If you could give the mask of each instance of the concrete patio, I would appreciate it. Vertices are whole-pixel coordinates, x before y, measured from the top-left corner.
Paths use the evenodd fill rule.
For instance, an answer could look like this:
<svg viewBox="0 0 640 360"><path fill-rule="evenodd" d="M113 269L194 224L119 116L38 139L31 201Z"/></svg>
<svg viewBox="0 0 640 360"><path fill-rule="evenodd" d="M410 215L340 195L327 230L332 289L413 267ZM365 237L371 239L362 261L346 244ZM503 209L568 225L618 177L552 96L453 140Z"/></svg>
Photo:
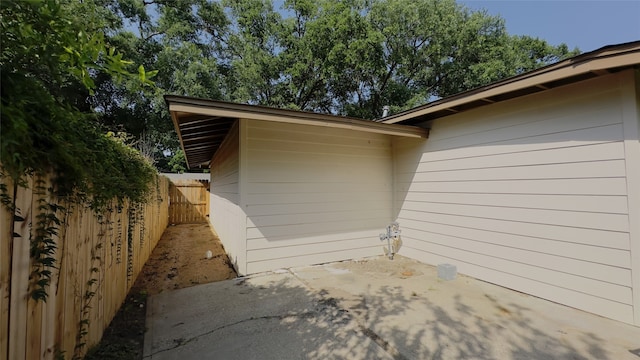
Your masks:
<svg viewBox="0 0 640 360"><path fill-rule="evenodd" d="M148 301L144 360L179 359L497 359L640 359L640 328L607 319L460 275L453 281L438 281L435 268L397 255L393 261L383 257L284 270L162 293L150 297Z"/></svg>

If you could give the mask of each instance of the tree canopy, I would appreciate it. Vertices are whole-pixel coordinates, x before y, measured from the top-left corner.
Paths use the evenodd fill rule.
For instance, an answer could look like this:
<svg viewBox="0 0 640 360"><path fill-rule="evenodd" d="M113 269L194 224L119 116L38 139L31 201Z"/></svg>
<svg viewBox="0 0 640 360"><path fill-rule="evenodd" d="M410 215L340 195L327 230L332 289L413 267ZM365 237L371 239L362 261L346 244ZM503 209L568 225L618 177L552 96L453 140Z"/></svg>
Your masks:
<svg viewBox="0 0 640 360"><path fill-rule="evenodd" d="M578 53L563 44L554 46L539 38L509 35L503 19L483 11L473 11L451 0L247 0L86 0L82 2L67 0L60 4L78 19L86 33L103 35L106 46L117 49L135 64L124 69L137 73L136 66L157 70L154 87L139 88L133 79L115 79L100 73L90 78L93 92L89 93L80 86L69 86L69 92L75 91L74 106L95 111L97 121L105 130L128 132L152 149L151 154L160 170L175 169L178 143L161 95L174 94L374 119L381 116L383 106L388 105L393 113L546 65Z"/></svg>

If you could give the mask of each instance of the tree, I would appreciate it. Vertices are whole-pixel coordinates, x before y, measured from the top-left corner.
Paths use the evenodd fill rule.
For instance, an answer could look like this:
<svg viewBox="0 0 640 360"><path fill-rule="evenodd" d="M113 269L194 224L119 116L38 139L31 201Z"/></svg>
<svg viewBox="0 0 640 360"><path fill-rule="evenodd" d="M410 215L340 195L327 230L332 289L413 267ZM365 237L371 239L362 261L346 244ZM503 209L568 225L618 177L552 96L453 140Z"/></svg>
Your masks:
<svg viewBox="0 0 640 360"><path fill-rule="evenodd" d="M279 78L284 69L283 65L279 60L279 28L281 21L281 16L273 8L271 1L267 0L226 0L222 3L229 9L232 27L237 30L230 34L227 42L228 46L226 50L231 58L232 77L237 83L231 94L231 100L239 102L256 103L271 106L282 106L285 102L283 85Z"/></svg>
<svg viewBox="0 0 640 360"><path fill-rule="evenodd" d="M123 55L107 45L102 34L76 30L82 27L77 17L56 1L32 1L28 2L0 2L0 26L2 30L2 51L0 57L1 98L0 109L2 132L0 139L0 176L7 176L19 184L25 175L54 173L57 195L86 195L95 207L113 198L129 198L135 201L142 201L154 175L153 168L134 150L100 131L86 103L86 96L94 91L96 73L111 77L116 82L127 79L138 89L151 83L143 66L139 68L140 77L136 77L124 68L130 63L123 60Z"/></svg>
<svg viewBox="0 0 640 360"><path fill-rule="evenodd" d="M170 162L169 160L168 166L169 170L173 173L182 173L186 171L187 170L185 165L186 161L184 152L180 149L172 156Z"/></svg>
<svg viewBox="0 0 640 360"><path fill-rule="evenodd" d="M425 103L435 98L441 98L523 72L531 70L554 61L575 54L568 51L566 44L555 48L540 40L527 38L510 37L501 18L489 15L483 11L473 12L451 0L373 0L366 12L370 23L380 38L383 49L380 61L372 62L379 65L371 77L367 77L360 87L365 89L354 94L356 101L347 104L346 112L368 118L380 117L383 105L390 105L393 111L399 111Z"/></svg>
<svg viewBox="0 0 640 360"><path fill-rule="evenodd" d="M120 18L121 22L95 22L105 25L100 31L108 35L106 42L131 56L132 61L158 70L154 88L136 89L127 82L115 82L107 77L100 77L95 94L91 99L91 105L99 112L99 121L106 130L123 131L133 135L136 140L146 135L145 142L153 145L153 159L160 170L169 171L164 152L174 153L178 147L178 141L163 100L163 95L167 93L217 99L226 98L226 77L222 74L228 71L218 52L226 34L227 21L219 3L197 0L163 1L118 0L94 0L85 2L83 6L91 6L107 10L113 16Z"/></svg>
<svg viewBox="0 0 640 360"><path fill-rule="evenodd" d="M87 0L82 2L65 2L65 7L91 21L85 23L91 31L105 34L105 43L130 55L133 63L158 70L155 88L136 88L130 80L116 81L109 76L98 74L89 104L98 114L98 121L106 130L128 132L138 139L144 134L152 146L156 166L165 171L171 171L166 153L177 154L178 142L162 96L167 93L276 107L345 115L368 119L380 118L383 106L390 105L393 113L527 71L576 54L577 50L569 51L566 45L553 46L541 39L508 35L502 18L480 11L472 11L452 0L283 0L278 10L271 0ZM69 94L75 94L77 106L84 106L88 92L71 86ZM126 70L135 72L136 68L131 64Z"/></svg>
<svg viewBox="0 0 640 360"><path fill-rule="evenodd" d="M285 2L285 8L293 12L293 17L284 19L281 37L281 60L285 65L283 76L289 92L288 98L296 109L329 113L342 113L342 103L349 100L354 90L358 89L359 79L369 76L381 51L376 34L372 32L371 28L362 14L363 6L359 1L317 1L300 0Z"/></svg>
<svg viewBox="0 0 640 360"><path fill-rule="evenodd" d="M229 35L229 51L234 77L238 84L230 93L233 100L272 106L342 114L371 119L380 116L384 105L389 105L396 111L419 105L436 98L444 97L532 69L574 54L564 45L554 47L539 39L509 36L501 18L482 12L471 11L452 0L358 0L334 1L286 0L283 4L284 17L275 11L269 0L227 0L223 4L230 9L230 18L234 32Z"/></svg>

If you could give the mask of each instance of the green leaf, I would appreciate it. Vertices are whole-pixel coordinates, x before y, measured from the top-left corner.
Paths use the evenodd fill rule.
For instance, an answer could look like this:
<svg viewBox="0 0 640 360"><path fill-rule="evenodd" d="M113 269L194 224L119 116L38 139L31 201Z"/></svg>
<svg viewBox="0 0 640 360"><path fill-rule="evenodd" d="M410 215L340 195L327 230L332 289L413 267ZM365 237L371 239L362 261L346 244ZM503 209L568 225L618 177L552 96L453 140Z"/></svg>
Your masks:
<svg viewBox="0 0 640 360"><path fill-rule="evenodd" d="M146 80L146 75L145 70L143 65L141 65L138 67L138 71L139 79L143 82L147 81Z"/></svg>

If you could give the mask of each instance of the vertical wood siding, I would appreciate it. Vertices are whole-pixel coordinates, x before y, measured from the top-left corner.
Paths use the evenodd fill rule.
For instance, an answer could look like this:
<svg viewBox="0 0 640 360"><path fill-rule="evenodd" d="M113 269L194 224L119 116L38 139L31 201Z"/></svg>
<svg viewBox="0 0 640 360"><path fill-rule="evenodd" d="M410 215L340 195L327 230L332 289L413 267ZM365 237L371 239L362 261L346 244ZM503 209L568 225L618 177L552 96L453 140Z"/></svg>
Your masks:
<svg viewBox="0 0 640 360"><path fill-rule="evenodd" d="M86 350L101 339L104 330L116 313L167 225L168 217L168 179L160 178L156 188L146 205L130 205L126 200L121 207L115 202L100 216L84 205L64 205L70 210L58 228L58 235L54 237L57 248L54 256L56 260L46 302L32 300L29 293L35 287L30 277L33 270L33 263L29 254L31 237L38 220L39 207L45 202L57 202L44 190L31 190L36 186L52 187L48 179L36 179L28 178L28 188L18 187L16 195L16 216L3 205L0 210L0 359L54 359L57 351L63 352L66 359L84 355ZM10 189L9 194L13 196L13 185L4 177L2 181ZM88 331L78 338L82 331Z"/></svg>
<svg viewBox="0 0 640 360"><path fill-rule="evenodd" d="M630 97L623 95L620 84L628 78L613 75L481 108L433 122L428 141L397 140L394 144L396 193L394 210L401 225L404 245L401 254L432 264L449 263L457 265L460 272L491 282L628 323L633 323L632 268L630 249L630 224L622 111Z"/></svg>
<svg viewBox="0 0 640 360"><path fill-rule="evenodd" d="M234 266L238 272L242 257L240 253L241 242L245 241L244 227L241 223L245 216L240 206L239 189L239 122L235 122L229 133L214 157L211 166L210 205L210 220Z"/></svg>
<svg viewBox="0 0 640 360"><path fill-rule="evenodd" d="M286 267L365 257L383 253L378 235L392 219L392 171L390 137L385 135L311 126L250 121L247 123L246 172L246 190L242 192L247 220L247 272L252 273Z"/></svg>

